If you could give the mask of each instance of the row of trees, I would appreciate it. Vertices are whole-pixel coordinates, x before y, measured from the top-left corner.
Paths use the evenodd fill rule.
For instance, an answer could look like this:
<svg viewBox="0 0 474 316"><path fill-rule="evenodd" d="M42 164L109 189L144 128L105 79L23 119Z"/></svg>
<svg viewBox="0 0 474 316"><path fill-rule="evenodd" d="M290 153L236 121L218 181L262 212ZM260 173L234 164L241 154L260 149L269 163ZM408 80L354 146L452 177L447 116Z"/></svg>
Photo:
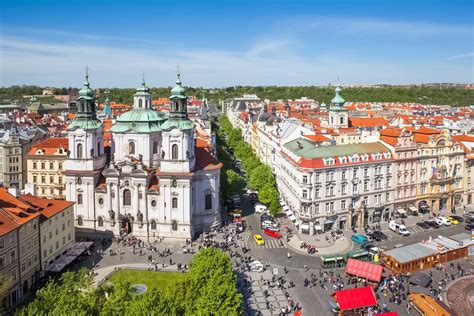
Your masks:
<svg viewBox="0 0 474 316"><path fill-rule="evenodd" d="M190 271L184 279L178 280L166 290L149 289L145 294L138 295L134 294L130 284L122 280L112 285L105 285L98 288L94 287L91 271L84 268L77 272L66 272L61 277L60 282L51 281L44 287L37 292L36 299L24 308L18 311L17 315L160 315L241 315L242 295L236 288L236 277L232 270L231 262L228 254L214 248L208 248L197 252L190 265Z"/></svg>
<svg viewBox="0 0 474 316"><path fill-rule="evenodd" d="M390 86L380 87L356 87L344 89L344 98L349 101L368 102L414 102L424 104L431 104L461 106L467 106L473 104L474 96L474 90L461 87L437 87L420 85L411 87ZM295 99L305 96L328 104L334 95L334 87L300 86L237 86L226 88L212 89L188 87L188 95L194 95L200 97L204 93L208 99L216 101L228 99L248 94L257 94L260 98L273 100L284 99ZM0 100L21 100L22 95L42 94L42 88L37 86L12 86L10 87L0 87ZM108 93L112 102L131 104L135 88L111 88ZM171 87L150 88L154 98L169 96ZM65 94L66 88L56 89L58 93ZM102 87L101 94L106 90Z"/></svg>
<svg viewBox="0 0 474 316"><path fill-rule="evenodd" d="M228 159L228 155L222 148L225 138L225 144L234 149L234 155L240 160L245 172L246 180L250 189L257 191L260 202L267 205L271 214L275 215L279 213L281 209L279 202L279 194L276 188L276 184L274 176L270 168L263 164L259 160L252 150L251 146L242 140L241 129L234 129L226 116L221 116L219 124L221 128L217 133L218 140L221 144L217 143L220 150L218 153L219 158ZM225 170L222 181L223 187L228 186L231 190L224 188L226 194L242 193L239 191L233 191L234 188L241 188L243 178L240 175L234 176L235 171L229 171ZM245 180L243 184L245 188ZM222 152L222 156L219 155Z"/></svg>

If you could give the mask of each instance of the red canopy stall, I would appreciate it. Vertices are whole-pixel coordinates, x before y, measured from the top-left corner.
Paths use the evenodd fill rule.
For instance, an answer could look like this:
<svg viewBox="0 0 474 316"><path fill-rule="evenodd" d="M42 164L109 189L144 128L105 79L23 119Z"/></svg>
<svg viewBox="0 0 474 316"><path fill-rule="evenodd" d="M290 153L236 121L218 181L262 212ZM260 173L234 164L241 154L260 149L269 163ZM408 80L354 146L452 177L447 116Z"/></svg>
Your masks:
<svg viewBox="0 0 474 316"><path fill-rule="evenodd" d="M349 274L364 278L371 281L380 282L382 276L383 270L383 266L367 262L349 258L347 262L346 268L345 272Z"/></svg>
<svg viewBox="0 0 474 316"><path fill-rule="evenodd" d="M341 311L345 311L368 307L377 305L377 301L372 288L368 286L367 287L344 290L339 291L335 292L335 299L338 304Z"/></svg>

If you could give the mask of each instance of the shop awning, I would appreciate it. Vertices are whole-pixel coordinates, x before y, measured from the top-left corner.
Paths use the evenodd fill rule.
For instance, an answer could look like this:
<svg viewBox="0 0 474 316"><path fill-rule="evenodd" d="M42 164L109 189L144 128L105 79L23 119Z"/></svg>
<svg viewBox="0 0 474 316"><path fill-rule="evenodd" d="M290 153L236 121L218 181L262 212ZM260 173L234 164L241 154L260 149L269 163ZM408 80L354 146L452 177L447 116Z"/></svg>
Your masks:
<svg viewBox="0 0 474 316"><path fill-rule="evenodd" d="M304 223L301 225L301 229L304 230L309 230L310 229L310 225L306 223Z"/></svg>
<svg viewBox="0 0 474 316"><path fill-rule="evenodd" d="M66 264L64 263L57 263L53 262L53 263L49 265L49 266L45 268L45 271L54 272L61 272L66 266Z"/></svg>
<svg viewBox="0 0 474 316"><path fill-rule="evenodd" d="M287 209L285 212L287 216L289 216L293 215L293 212L291 210Z"/></svg>
<svg viewBox="0 0 474 316"><path fill-rule="evenodd" d="M367 279L376 282L380 282L382 275L383 270L383 266L377 265L372 263L349 258L347 262L346 269L346 273Z"/></svg>
<svg viewBox="0 0 474 316"><path fill-rule="evenodd" d="M289 209L290 208L286 205L283 205L282 209L284 210L282 211L288 211Z"/></svg>
<svg viewBox="0 0 474 316"><path fill-rule="evenodd" d="M350 310L372 306L378 305L372 288L368 286L367 287L357 288L339 291L335 292L335 298L341 310Z"/></svg>
<svg viewBox="0 0 474 316"><path fill-rule="evenodd" d="M410 206L409 209L410 211L414 212L418 212L418 209L414 206Z"/></svg>
<svg viewBox="0 0 474 316"><path fill-rule="evenodd" d="M296 218L293 214L288 217L291 221L295 222L296 220Z"/></svg>
<svg viewBox="0 0 474 316"><path fill-rule="evenodd" d="M322 230L322 229L321 225L315 225L314 228L317 232L318 231Z"/></svg>
<svg viewBox="0 0 474 316"><path fill-rule="evenodd" d="M401 208L399 209L397 209L396 212L402 215L405 214L406 214L406 213L405 209Z"/></svg>

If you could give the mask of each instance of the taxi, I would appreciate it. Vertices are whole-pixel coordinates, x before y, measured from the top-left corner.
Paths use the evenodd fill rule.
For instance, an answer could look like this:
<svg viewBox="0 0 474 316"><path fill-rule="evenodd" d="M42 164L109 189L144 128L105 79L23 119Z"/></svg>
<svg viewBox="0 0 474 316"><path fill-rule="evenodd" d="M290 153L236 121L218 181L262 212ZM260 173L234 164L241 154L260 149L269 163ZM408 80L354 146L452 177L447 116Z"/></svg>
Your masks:
<svg viewBox="0 0 474 316"><path fill-rule="evenodd" d="M257 245L263 245L265 244L265 240L263 239L261 235L255 234L254 237L254 239Z"/></svg>
<svg viewBox="0 0 474 316"><path fill-rule="evenodd" d="M455 218L451 216L448 216L448 219L452 225L458 225L459 223L459 221Z"/></svg>

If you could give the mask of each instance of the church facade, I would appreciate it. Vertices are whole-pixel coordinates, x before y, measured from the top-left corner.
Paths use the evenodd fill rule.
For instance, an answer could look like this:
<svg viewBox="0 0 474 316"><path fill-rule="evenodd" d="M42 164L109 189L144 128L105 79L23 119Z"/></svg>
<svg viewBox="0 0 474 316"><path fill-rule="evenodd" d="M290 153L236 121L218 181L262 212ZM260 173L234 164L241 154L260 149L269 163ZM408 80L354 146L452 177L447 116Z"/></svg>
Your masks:
<svg viewBox="0 0 474 316"><path fill-rule="evenodd" d="M160 237L179 239L191 238L208 229L219 219L220 171L222 166L205 146L197 146L195 123L188 118L186 90L182 85L179 74L175 85L171 92L169 114L152 109L152 98L148 87L143 82L134 95L133 109L119 116L111 129L112 137L109 154L104 151L103 123L97 117L94 93L87 78L79 94L77 116L68 129L69 150L64 169L67 200L76 202L74 208L77 227L92 231L111 232L116 236L131 234L139 238L148 240Z"/></svg>

